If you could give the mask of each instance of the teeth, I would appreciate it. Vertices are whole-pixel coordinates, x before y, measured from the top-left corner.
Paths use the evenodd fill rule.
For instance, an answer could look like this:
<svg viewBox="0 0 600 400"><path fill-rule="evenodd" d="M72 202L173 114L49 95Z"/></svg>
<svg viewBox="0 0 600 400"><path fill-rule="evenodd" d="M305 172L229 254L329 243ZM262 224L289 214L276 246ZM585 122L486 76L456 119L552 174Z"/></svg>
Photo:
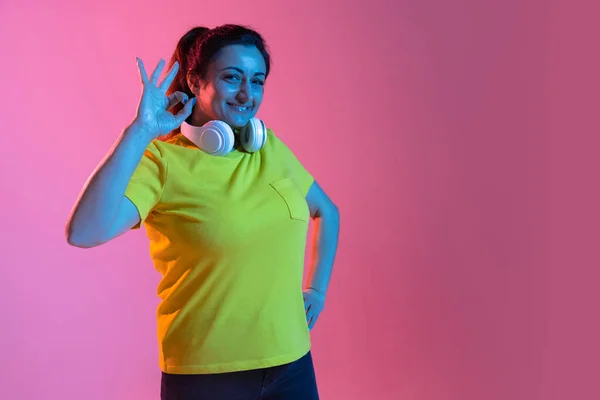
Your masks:
<svg viewBox="0 0 600 400"><path fill-rule="evenodd" d="M228 103L231 107L239 111L246 111L251 107L242 107L233 105Z"/></svg>

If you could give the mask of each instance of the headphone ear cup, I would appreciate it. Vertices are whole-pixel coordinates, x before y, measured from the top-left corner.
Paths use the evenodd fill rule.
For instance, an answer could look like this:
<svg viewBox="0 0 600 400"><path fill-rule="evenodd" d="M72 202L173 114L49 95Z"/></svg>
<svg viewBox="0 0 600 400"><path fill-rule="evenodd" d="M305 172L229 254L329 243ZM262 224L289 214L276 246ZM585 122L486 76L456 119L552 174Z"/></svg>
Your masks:
<svg viewBox="0 0 600 400"><path fill-rule="evenodd" d="M257 118L252 118L244 128L240 132L241 143L244 149L248 152L252 153L260 150L265 145L267 137L267 132L266 127L263 121Z"/></svg>
<svg viewBox="0 0 600 400"><path fill-rule="evenodd" d="M200 149L209 154L216 156L225 156L233 150L234 142L235 141L233 132L230 126L224 122L217 120L207 122L202 128L202 131L198 140Z"/></svg>

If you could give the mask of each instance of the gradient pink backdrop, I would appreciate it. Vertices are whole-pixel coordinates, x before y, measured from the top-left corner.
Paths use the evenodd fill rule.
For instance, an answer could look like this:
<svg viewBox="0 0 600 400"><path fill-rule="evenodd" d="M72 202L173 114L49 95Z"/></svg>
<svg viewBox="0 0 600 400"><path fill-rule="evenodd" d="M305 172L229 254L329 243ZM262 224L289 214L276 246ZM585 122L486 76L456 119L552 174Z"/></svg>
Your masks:
<svg viewBox="0 0 600 400"><path fill-rule="evenodd" d="M284 139L340 206L342 217L340 246L327 306L312 335L318 380L323 400L513 400L596 399L599 350L597 240L599 194L597 180L598 121L592 116L598 107L598 29L593 27L598 6L573 2L569 8L554 1L409 0L301 1L291 4L274 0L214 2L104 1L86 5L73 1L38 2L2 0L0 4L2 145L0 151L2 246L1 268L0 389L2 399L37 400L107 400L158 399L159 377L155 328L156 286L160 275L151 266L144 231L130 233L97 249L83 250L68 247L62 234L68 213L85 180L133 115L141 89L134 57L153 67L160 57L169 58L179 36L196 24L211 26L227 22L250 24L265 35L275 60L259 115Z"/></svg>

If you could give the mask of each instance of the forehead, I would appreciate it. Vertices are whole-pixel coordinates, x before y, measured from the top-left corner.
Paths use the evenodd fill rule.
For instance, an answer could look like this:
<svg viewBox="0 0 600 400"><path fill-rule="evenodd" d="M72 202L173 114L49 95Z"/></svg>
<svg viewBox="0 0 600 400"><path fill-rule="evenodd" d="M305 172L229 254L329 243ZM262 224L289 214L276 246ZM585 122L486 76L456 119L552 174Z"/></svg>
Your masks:
<svg viewBox="0 0 600 400"><path fill-rule="evenodd" d="M223 48L216 54L211 66L218 71L228 67L236 67L242 69L247 73L252 74L259 72L266 73L266 67L264 59L261 53L255 46L235 45L230 45Z"/></svg>

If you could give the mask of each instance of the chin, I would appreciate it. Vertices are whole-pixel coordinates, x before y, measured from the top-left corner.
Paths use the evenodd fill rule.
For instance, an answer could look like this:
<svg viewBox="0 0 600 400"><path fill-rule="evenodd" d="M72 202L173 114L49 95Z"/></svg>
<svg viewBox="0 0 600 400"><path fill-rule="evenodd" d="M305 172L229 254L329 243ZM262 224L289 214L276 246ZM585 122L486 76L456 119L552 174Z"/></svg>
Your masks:
<svg viewBox="0 0 600 400"><path fill-rule="evenodd" d="M252 117L248 117L242 118L236 117L238 118L229 118L225 119L225 121L228 125L234 129L239 128L241 128L247 125L249 121Z"/></svg>

